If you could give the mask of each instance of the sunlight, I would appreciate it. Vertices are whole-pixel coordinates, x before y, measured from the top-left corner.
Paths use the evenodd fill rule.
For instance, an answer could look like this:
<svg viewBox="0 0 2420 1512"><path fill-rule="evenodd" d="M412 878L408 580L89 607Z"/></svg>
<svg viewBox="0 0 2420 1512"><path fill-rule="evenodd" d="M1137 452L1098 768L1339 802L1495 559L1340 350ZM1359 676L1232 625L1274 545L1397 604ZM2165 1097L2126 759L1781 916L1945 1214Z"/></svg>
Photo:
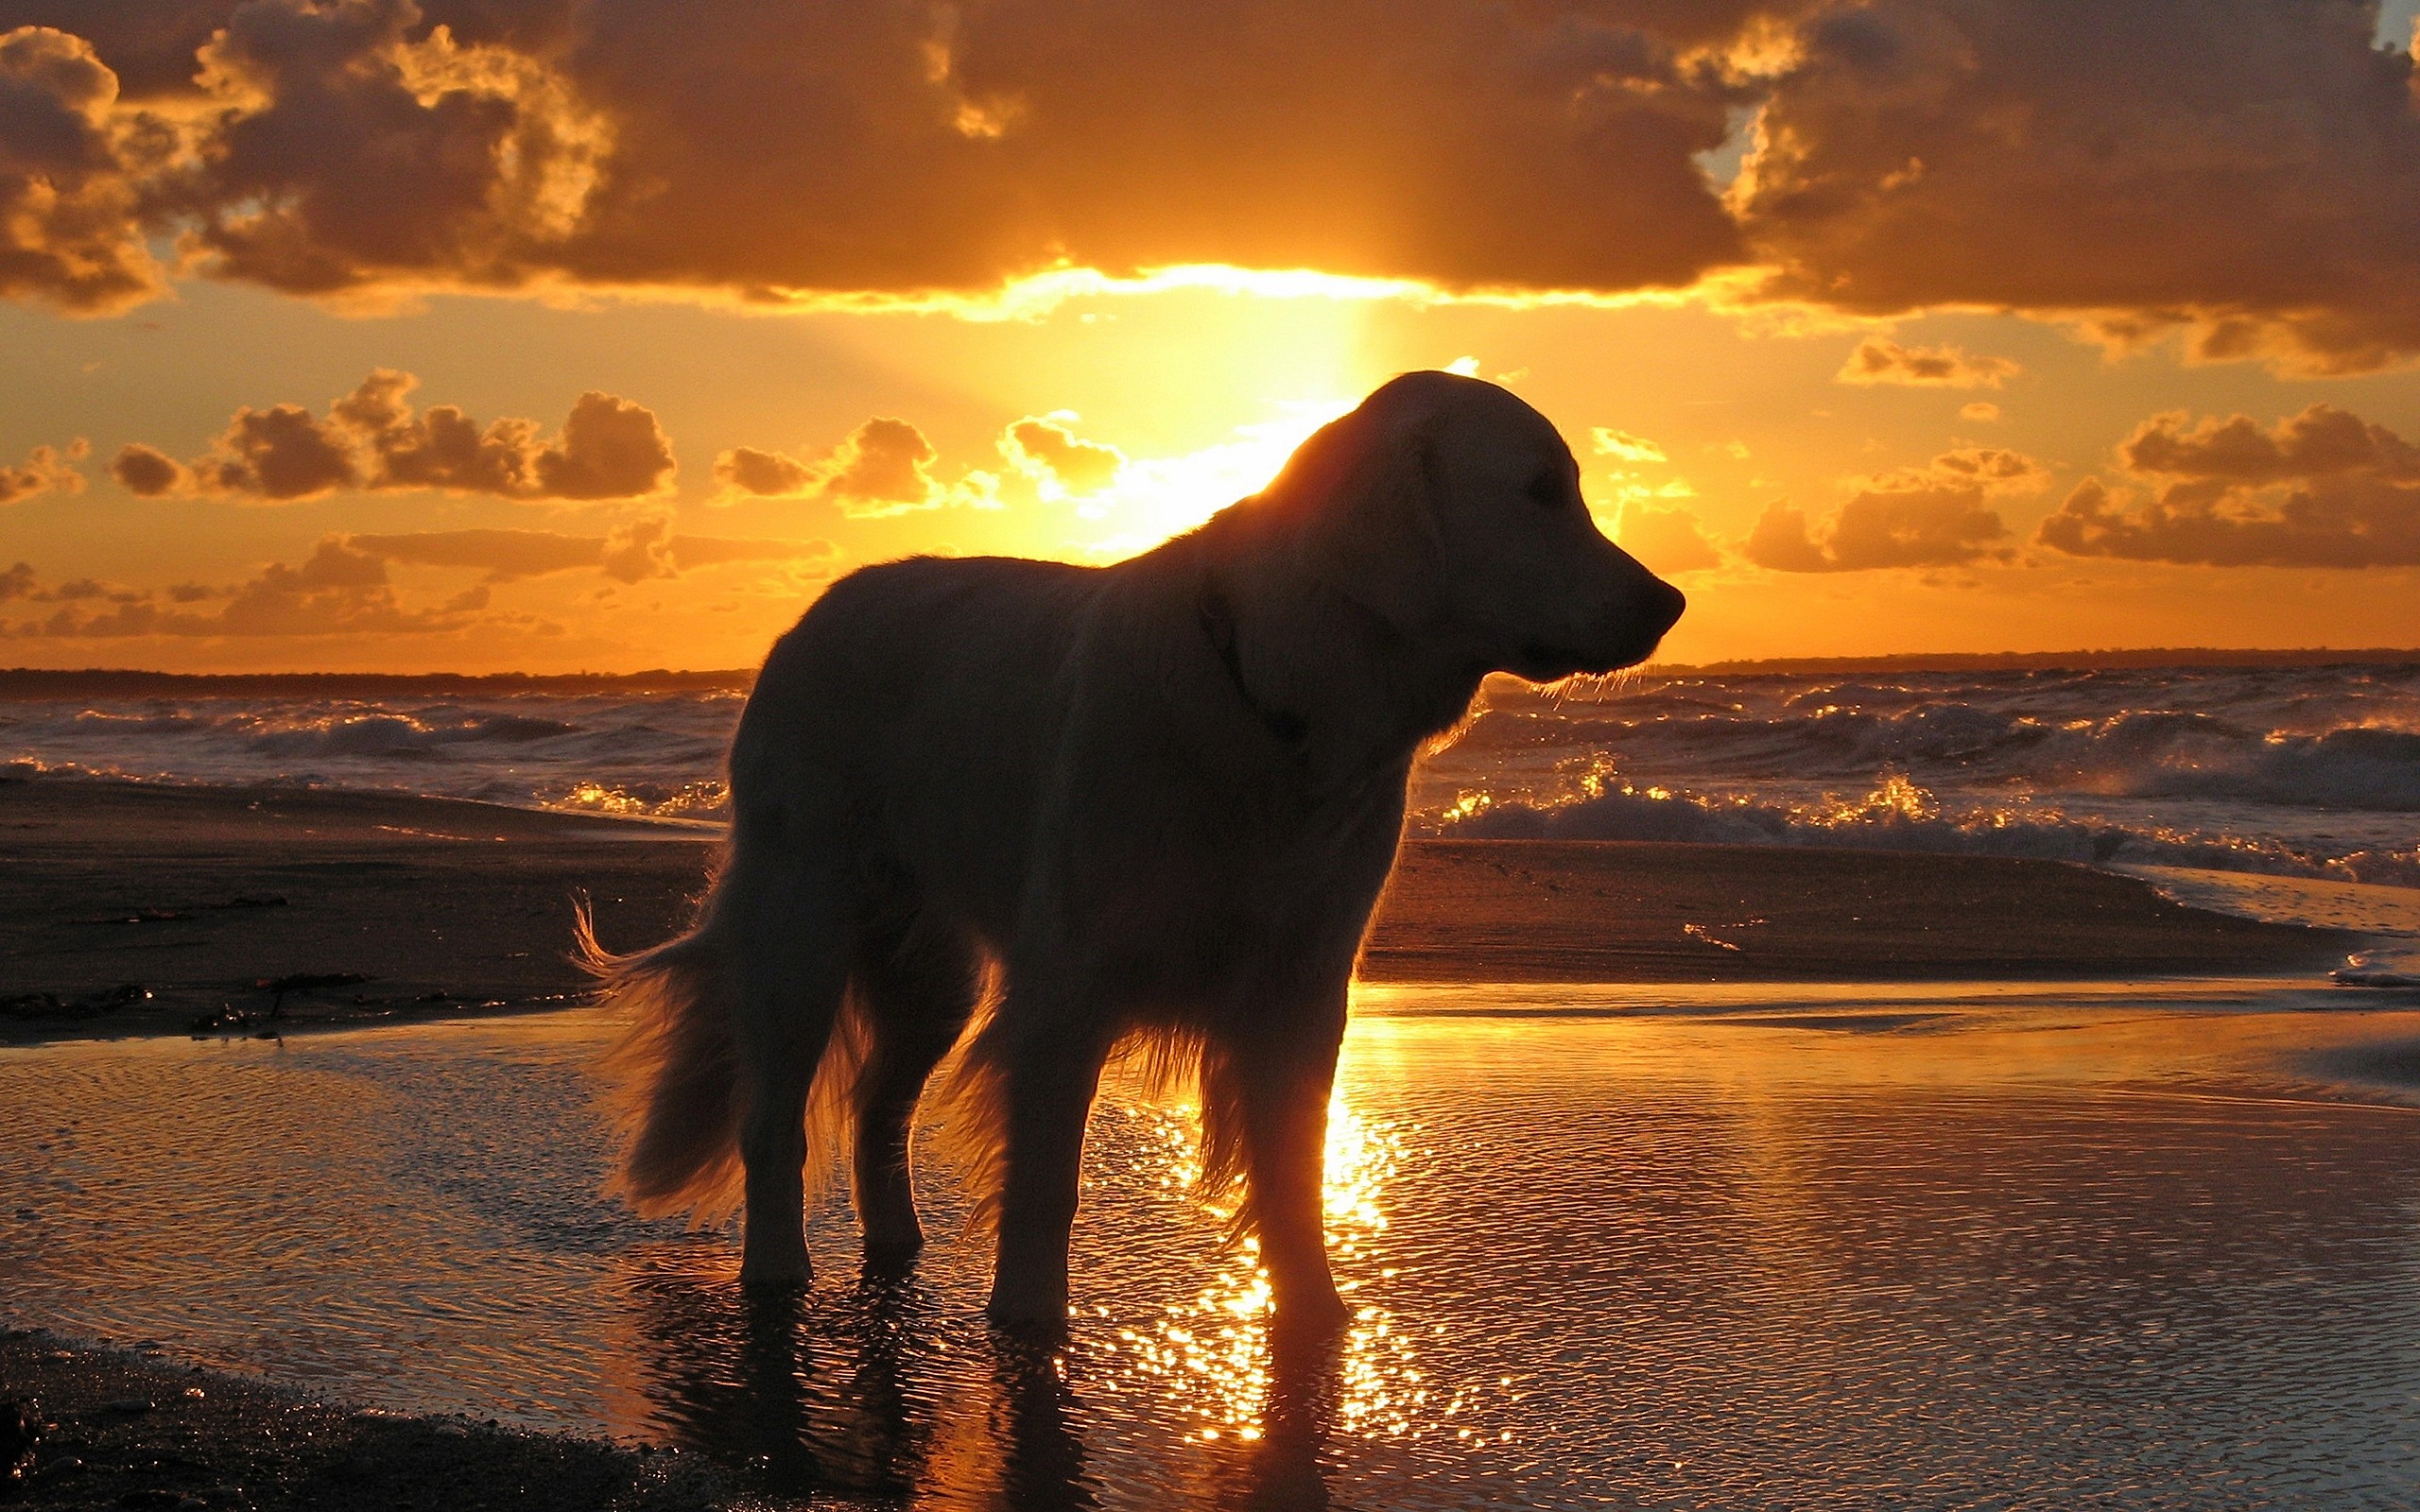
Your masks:
<svg viewBox="0 0 2420 1512"><path fill-rule="evenodd" d="M1085 555L1107 559L1127 557L1200 525L1219 510L1264 487L1312 432L1354 408L1356 398L1277 401L1273 418L1236 427L1231 438L1178 456L1129 459L1107 488L1076 503L1078 518L1106 526L1109 532L1083 542L1080 548Z"/></svg>
<svg viewBox="0 0 2420 1512"><path fill-rule="evenodd" d="M1371 1290L1395 1275L1373 1247L1388 1228L1385 1201L1408 1151L1405 1126L1355 1110L1340 1089L1331 1098L1325 1151L1324 1208L1327 1241L1342 1292L1355 1316L1345 1340L1337 1409L1340 1425L1364 1435L1406 1435L1440 1429L1463 1401L1456 1390L1441 1411L1409 1335ZM1187 1435L1204 1441L1259 1439L1270 1388L1268 1355L1272 1296L1256 1240L1247 1236L1221 1257L1215 1272L1192 1297L1155 1321L1120 1328L1107 1352L1118 1372L1150 1381L1182 1405L1193 1422ZM1170 1192L1187 1190L1199 1177L1198 1107L1187 1101L1134 1108L1156 1169L1150 1184ZM1205 1214L1220 1224L1232 1217L1232 1193L1203 1199Z"/></svg>

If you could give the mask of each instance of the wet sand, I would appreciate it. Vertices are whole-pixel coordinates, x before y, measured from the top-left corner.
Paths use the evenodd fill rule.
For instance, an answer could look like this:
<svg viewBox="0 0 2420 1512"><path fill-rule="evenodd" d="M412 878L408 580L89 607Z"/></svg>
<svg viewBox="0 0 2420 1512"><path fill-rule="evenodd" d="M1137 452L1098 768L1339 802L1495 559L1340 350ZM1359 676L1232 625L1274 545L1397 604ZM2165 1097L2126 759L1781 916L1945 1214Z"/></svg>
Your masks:
<svg viewBox="0 0 2420 1512"><path fill-rule="evenodd" d="M104 1507L180 1509L347 1509L369 1512L443 1507L458 1512L507 1506L547 1512L698 1512L731 1504L735 1491L727 1479L695 1456L567 1435L536 1434L462 1416L417 1418L329 1405L295 1392L135 1352L82 1347L39 1331L0 1331L0 1503L42 1512Z"/></svg>
<svg viewBox="0 0 2420 1512"><path fill-rule="evenodd" d="M575 1001L587 983L567 958L574 898L592 897L607 945L633 949L674 932L701 884L714 834L694 827L396 796L32 781L0 782L0 1041L164 1032L282 1033L294 1028L546 1007ZM1668 982L1975 980L2251 975L2322 971L2360 943L2357 936L2246 921L2169 903L2144 882L2066 864L2000 859L1631 842L1412 842L1407 846L1366 954L1361 976L1372 982Z"/></svg>

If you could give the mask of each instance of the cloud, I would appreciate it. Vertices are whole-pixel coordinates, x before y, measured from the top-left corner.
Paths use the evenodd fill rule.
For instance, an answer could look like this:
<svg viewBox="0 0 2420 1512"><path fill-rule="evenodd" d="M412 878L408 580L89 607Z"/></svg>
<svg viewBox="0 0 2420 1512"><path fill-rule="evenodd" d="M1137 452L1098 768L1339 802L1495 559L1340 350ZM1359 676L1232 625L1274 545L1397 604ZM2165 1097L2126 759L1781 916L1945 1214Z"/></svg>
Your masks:
<svg viewBox="0 0 2420 1512"><path fill-rule="evenodd" d="M69 493L82 492L87 481L71 463L89 455L89 444L79 438L62 450L46 445L33 447L25 464L14 466L0 464L0 506L13 504L49 490Z"/></svg>
<svg viewBox="0 0 2420 1512"><path fill-rule="evenodd" d="M2038 528L2038 543L2073 555L2198 565L2351 568L2420 565L2420 450L2390 429L2323 403L2267 427L2243 415L2192 423L2186 414L2163 414L2144 422L2118 448L2122 468L2145 487L2110 489L2097 477L2085 478Z"/></svg>
<svg viewBox="0 0 2420 1512"><path fill-rule="evenodd" d="M356 534L344 538L346 546L390 563L476 569L486 572L489 582L500 582L599 565L607 538L523 529L477 528L446 531L390 534Z"/></svg>
<svg viewBox="0 0 2420 1512"><path fill-rule="evenodd" d="M1971 421L1981 422L1997 421L2001 417L2000 407L1995 403L1977 401L1962 405L1960 410L1961 417Z"/></svg>
<svg viewBox="0 0 2420 1512"><path fill-rule="evenodd" d="M164 282L144 243L138 214L141 193L132 169L142 154L143 123L119 111L117 80L86 41L54 28L22 26L0 33L0 296L42 300L78 313L105 313L126 307L160 292Z"/></svg>
<svg viewBox="0 0 2420 1512"><path fill-rule="evenodd" d="M123 446L110 465L111 475L131 493L141 497L161 497L190 487L190 477L183 466L161 451L145 443L130 443Z"/></svg>
<svg viewBox="0 0 2420 1512"><path fill-rule="evenodd" d="M731 493L769 497L804 497L813 492L818 477L815 468L782 452L739 447L718 454L714 468L715 474Z"/></svg>
<svg viewBox="0 0 2420 1512"><path fill-rule="evenodd" d="M484 572L490 584L569 571L594 568L627 583L675 576L683 569L727 562L760 560L828 562L837 551L831 541L734 538L673 534L666 517L647 517L602 537L533 530L485 528L392 534L357 534L341 538L346 547L390 563L475 569Z"/></svg>
<svg viewBox="0 0 2420 1512"><path fill-rule="evenodd" d="M1662 462L1668 460L1665 452L1653 441L1618 429L1607 427L1594 427L1591 434L1597 454L1610 455L1626 462Z"/></svg>
<svg viewBox="0 0 2420 1512"><path fill-rule="evenodd" d="M1944 305L2010 309L2088 320L2111 342L2136 343L2181 330L2203 359L2264 357L2295 371L2355 371L2420 352L2420 129L2410 57L2375 47L2372 5L2204 0L2189 4L2095 4L2079 0L1876 0L1820 11L1797 30L1794 60L1774 80L1731 202L1749 239L1778 271L1768 291L1856 311L1888 315Z"/></svg>
<svg viewBox="0 0 2420 1512"><path fill-rule="evenodd" d="M1998 387L2023 370L2014 360L1989 355L1970 355L1958 346L1907 347L1883 338L1869 338L1859 343L1835 376L1837 382L1863 386L1886 385L1960 388Z"/></svg>
<svg viewBox="0 0 2420 1512"><path fill-rule="evenodd" d="M1615 534L1618 544L1652 570L1665 575L1718 567L1723 558L1695 512L1685 507L1663 508L1633 501L1625 504Z"/></svg>
<svg viewBox="0 0 2420 1512"><path fill-rule="evenodd" d="M740 447L718 455L714 471L727 497L739 495L825 499L854 517L877 517L941 506L952 495L929 472L938 452L912 422L880 416L865 421L826 455L809 461L780 452Z"/></svg>
<svg viewBox="0 0 2420 1512"><path fill-rule="evenodd" d="M1681 289L1725 268L1762 268L1761 296L1868 314L1983 307L2074 320L2121 345L2183 332L2202 358L2260 357L2300 371L2360 371L2420 353L2420 129L2409 56L2374 45L2375 6L2313 0L2094 5L2087 0L1610 0L1507 7L1481 0L1115 4L1112 0L871 1L847 7L626 0L6 0L0 21L41 21L0 43L0 293L107 311L161 289L146 241L176 241L183 269L312 296L393 300L434 289L606 289L780 303L990 295L1010 279L1073 266L1121 276L1186 263L1328 271L1471 293ZM1751 151L1726 194L1702 165L1753 117Z"/></svg>
<svg viewBox="0 0 2420 1512"><path fill-rule="evenodd" d="M2388 428L2320 402L2267 429L2240 413L2223 421L2212 417L2187 430L2189 415L2175 411L2145 421L2118 448L2123 463L2131 472L2256 484L2354 475L2376 476L2400 482L2420 481L2420 450Z"/></svg>
<svg viewBox="0 0 2420 1512"><path fill-rule="evenodd" d="M1815 525L1802 509L1779 500L1764 508L1741 548L1750 561L1772 570L1803 573L1855 571L1879 568L1955 566L2008 558L2014 554L2002 544L2011 533L1990 498L1996 493L2031 490L2048 481L2048 470L2034 458L2006 449L1964 447L1936 456L1927 466L1870 478L1828 520Z"/></svg>
<svg viewBox="0 0 2420 1512"><path fill-rule="evenodd" d="M1128 459L1117 447L1077 437L1068 425L1080 418L1072 411L1058 411L1046 416L1027 416L1005 428L998 448L1011 465L1041 484L1046 496L1071 496L1096 492L1113 483Z"/></svg>
<svg viewBox="0 0 2420 1512"><path fill-rule="evenodd" d="M112 158L110 181L208 273L313 296L577 284L715 291L743 299L991 291L1006 279L1072 263L1117 273L1200 262L1423 279L1452 286L1676 287L1739 252L1738 235L1694 155L1722 146L1740 86L1711 53L1765 8L1743 4L1509 13L1477 0L1402 7L1353 0L1311 13L1270 0L1155 8L1148 16L1104 0L1012 0L964 9L907 0L791 9L720 0L669 9L642 0L498 6L492 0L288 0L111 7L85 0L20 0L0 14L37 13L85 32L98 120L112 127L147 108L119 99L119 69L145 97L180 103L153 117L176 148L156 164ZM182 82L174 56L196 48Z"/></svg>
<svg viewBox="0 0 2420 1512"><path fill-rule="evenodd" d="M382 559L333 537L322 539L298 567L274 562L233 591L221 610L210 614L164 608L149 594L114 595L114 609L88 615L67 606L43 621L16 626L13 633L73 638L313 636L442 632L461 628L471 621L462 610L406 610L398 603Z"/></svg>
<svg viewBox="0 0 2420 1512"><path fill-rule="evenodd" d="M631 402L594 390L579 395L557 438L547 440L535 421L507 418L483 427L453 405L436 405L417 414L407 399L419 381L407 372L379 368L320 417L295 404L238 410L208 454L182 466L156 448L138 443L122 448L110 469L120 483L141 497L184 491L281 502L313 498L337 490L431 490L520 500L599 500L647 496L668 489L676 466L671 446L651 411Z"/></svg>
<svg viewBox="0 0 2420 1512"><path fill-rule="evenodd" d="M28 562L21 560L0 574L0 601L26 597L34 593L36 585L36 574Z"/></svg>

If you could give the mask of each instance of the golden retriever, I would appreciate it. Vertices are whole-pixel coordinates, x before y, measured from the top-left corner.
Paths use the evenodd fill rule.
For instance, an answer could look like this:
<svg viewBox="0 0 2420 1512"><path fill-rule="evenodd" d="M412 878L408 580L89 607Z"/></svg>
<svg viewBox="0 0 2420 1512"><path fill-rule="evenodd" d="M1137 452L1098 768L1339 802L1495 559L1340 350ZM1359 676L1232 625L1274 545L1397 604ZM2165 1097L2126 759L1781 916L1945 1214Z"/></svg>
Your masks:
<svg viewBox="0 0 2420 1512"><path fill-rule="evenodd" d="M908 1171L910 1123L927 1079L977 1019L955 1077L977 1108L971 1138L988 1156L996 1260L989 1314L1003 1326L1063 1328L1080 1148L1105 1057L1140 1036L1199 1076L1207 1179L1240 1182L1281 1324L1317 1332L1345 1318L1323 1252L1323 1132L1356 955L1399 846L1409 775L1423 744L1458 725L1491 671L1546 682L1643 660L1682 612L1684 597L1607 540L1590 520L1574 458L1549 421L1500 387L1432 370L1398 376L1303 444L1267 489L1151 551L1105 568L1011 558L913 558L859 570L835 583L769 652L729 755L733 820L727 850L691 932L630 957L582 948L632 1022L613 1060L628 1091L628 1140L617 1185L642 1212L712 1211L744 1198L743 1281L800 1284L811 1275L802 1229L812 1089L854 1127L855 1196L871 1256L910 1254L922 1240Z"/></svg>

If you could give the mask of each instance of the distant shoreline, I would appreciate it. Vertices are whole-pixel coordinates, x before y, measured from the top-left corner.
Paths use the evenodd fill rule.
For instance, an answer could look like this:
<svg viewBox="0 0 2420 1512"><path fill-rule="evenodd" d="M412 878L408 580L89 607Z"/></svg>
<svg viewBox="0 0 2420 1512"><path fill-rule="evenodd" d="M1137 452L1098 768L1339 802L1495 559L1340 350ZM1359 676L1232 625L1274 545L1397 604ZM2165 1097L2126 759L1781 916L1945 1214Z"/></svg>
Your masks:
<svg viewBox="0 0 2420 1512"><path fill-rule="evenodd" d="M755 680L753 669L653 669L626 673L366 673L351 672L188 673L116 668L46 669L0 667L0 701L78 697L300 696L371 697L404 696L510 696L519 694L746 693ZM2420 667L2420 647L2256 649L2177 647L2047 652L1935 653L1733 660L1698 663L1650 663L1638 670L1653 676L1763 676L2061 670L2251 669L2358 665Z"/></svg>

